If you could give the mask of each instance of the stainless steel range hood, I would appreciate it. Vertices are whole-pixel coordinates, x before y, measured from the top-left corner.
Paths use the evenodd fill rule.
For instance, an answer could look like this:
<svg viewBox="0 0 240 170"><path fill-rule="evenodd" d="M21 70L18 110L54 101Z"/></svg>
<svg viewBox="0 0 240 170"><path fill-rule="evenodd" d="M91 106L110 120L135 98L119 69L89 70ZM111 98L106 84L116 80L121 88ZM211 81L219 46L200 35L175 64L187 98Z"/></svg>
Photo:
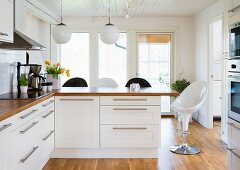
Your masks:
<svg viewBox="0 0 240 170"><path fill-rule="evenodd" d="M44 50L45 48L45 47L33 40L27 36L16 30L14 32L14 41L13 43L9 43L5 42L0 43L0 49L18 50Z"/></svg>

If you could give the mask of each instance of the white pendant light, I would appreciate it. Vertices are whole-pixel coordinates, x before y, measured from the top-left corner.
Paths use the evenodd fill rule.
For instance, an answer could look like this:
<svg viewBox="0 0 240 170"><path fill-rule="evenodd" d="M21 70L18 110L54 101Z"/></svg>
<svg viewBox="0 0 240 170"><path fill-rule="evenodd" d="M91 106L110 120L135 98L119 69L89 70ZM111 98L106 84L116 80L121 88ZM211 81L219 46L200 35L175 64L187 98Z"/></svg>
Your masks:
<svg viewBox="0 0 240 170"><path fill-rule="evenodd" d="M54 39L56 43L60 44L64 44L68 42L71 38L71 34L72 34L68 27L66 26L68 25L63 24L62 21L62 0L61 1L61 23L57 25L53 28L52 33L53 39Z"/></svg>
<svg viewBox="0 0 240 170"><path fill-rule="evenodd" d="M112 44L116 43L119 37L119 33L120 34L118 29L115 25L111 24L110 19L110 0L109 1L109 23L104 25L104 26L100 32L100 37L101 41L102 41L107 44Z"/></svg>

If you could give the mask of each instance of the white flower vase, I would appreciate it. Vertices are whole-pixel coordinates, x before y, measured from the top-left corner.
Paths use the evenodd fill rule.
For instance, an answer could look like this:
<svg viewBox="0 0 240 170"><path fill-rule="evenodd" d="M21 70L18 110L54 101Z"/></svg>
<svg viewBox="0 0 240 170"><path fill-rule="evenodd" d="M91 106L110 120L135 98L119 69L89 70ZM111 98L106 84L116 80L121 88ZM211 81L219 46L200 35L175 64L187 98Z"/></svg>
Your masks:
<svg viewBox="0 0 240 170"><path fill-rule="evenodd" d="M53 89L61 89L61 77L59 74L57 77L52 75L53 74L47 74L46 77L47 82L52 82L53 83L52 88Z"/></svg>

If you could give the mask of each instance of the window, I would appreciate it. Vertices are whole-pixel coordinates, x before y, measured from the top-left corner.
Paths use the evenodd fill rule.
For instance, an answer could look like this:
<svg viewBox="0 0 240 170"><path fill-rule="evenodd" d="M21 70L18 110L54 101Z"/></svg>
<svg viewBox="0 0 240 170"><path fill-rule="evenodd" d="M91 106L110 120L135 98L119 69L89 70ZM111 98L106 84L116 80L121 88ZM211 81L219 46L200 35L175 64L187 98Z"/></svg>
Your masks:
<svg viewBox="0 0 240 170"><path fill-rule="evenodd" d="M72 35L71 39L68 43L61 45L61 62L62 66L67 68L70 69L70 73L72 78L75 77L79 77L84 78L89 84L89 33L72 33ZM69 78L63 75L62 80L62 84L64 84Z"/></svg>
<svg viewBox="0 0 240 170"><path fill-rule="evenodd" d="M120 86L125 86L125 85L127 81L127 34L125 33L120 33L120 35L119 39L116 43L112 45L108 45L104 43L101 41L99 36L98 40L99 68L98 78L111 78L115 80L119 85Z"/></svg>
<svg viewBox="0 0 240 170"><path fill-rule="evenodd" d="M138 39L138 70L139 76L144 78L148 80L153 87L162 86L162 87L166 86L170 86L169 85L171 81L171 47L172 49L171 42L171 34L149 33L139 33L137 37ZM162 97L162 112L170 112L170 98L168 97Z"/></svg>

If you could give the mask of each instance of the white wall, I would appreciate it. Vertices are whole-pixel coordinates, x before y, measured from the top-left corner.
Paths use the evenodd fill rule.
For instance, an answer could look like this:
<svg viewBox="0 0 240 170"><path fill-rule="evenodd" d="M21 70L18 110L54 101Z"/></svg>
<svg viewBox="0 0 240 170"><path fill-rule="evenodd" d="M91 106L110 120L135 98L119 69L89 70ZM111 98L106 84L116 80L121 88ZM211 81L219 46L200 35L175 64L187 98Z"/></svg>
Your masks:
<svg viewBox="0 0 240 170"><path fill-rule="evenodd" d="M43 65L44 60L49 59L50 59L51 54L50 35L50 24L43 21L33 16L28 16L27 23L27 35L29 36L46 47L46 50L42 51L28 51L30 58L29 63L34 64L41 64ZM0 94L8 93L11 92L12 88L12 83L13 79L12 78L15 67L13 64L16 62L20 62L24 64L25 64L26 60L26 51L18 51L4 50L0 49ZM44 68L43 67L42 72L44 72Z"/></svg>
<svg viewBox="0 0 240 170"><path fill-rule="evenodd" d="M208 44L209 36L208 38L209 32L209 24L211 21L213 19L224 13L224 0L218 0L218 1L207 8L203 10L194 16L194 28L195 34L194 32L195 38L195 59L196 65L195 70L196 76L196 80L200 80L208 82L208 59L209 53L208 48ZM208 104L208 97L201 109L200 109L198 117L196 117L200 123L206 127L210 127L208 123L210 118L209 119Z"/></svg>
<svg viewBox="0 0 240 170"><path fill-rule="evenodd" d="M134 77L136 74L136 59L137 53L136 36L136 32L146 31L153 32L163 32L176 31L176 40L179 42L175 42L176 48L177 50L175 55L176 70L176 74L175 78L179 78L179 73L184 74L181 76L191 81L195 80L195 69L194 52L193 25L193 21L192 17L139 17L126 19L123 17L116 17L111 19L111 22L117 26L121 31L126 31L128 34L128 58L128 77ZM90 44L91 48L90 55L90 61L92 62L96 61L97 57L97 47L96 42L97 34L100 30L109 20L105 17L66 17L63 21L71 28L73 32L90 32ZM92 81L90 78L90 85L95 83L94 82L97 78L97 74L95 70L91 70ZM97 69L97 63L96 66Z"/></svg>

